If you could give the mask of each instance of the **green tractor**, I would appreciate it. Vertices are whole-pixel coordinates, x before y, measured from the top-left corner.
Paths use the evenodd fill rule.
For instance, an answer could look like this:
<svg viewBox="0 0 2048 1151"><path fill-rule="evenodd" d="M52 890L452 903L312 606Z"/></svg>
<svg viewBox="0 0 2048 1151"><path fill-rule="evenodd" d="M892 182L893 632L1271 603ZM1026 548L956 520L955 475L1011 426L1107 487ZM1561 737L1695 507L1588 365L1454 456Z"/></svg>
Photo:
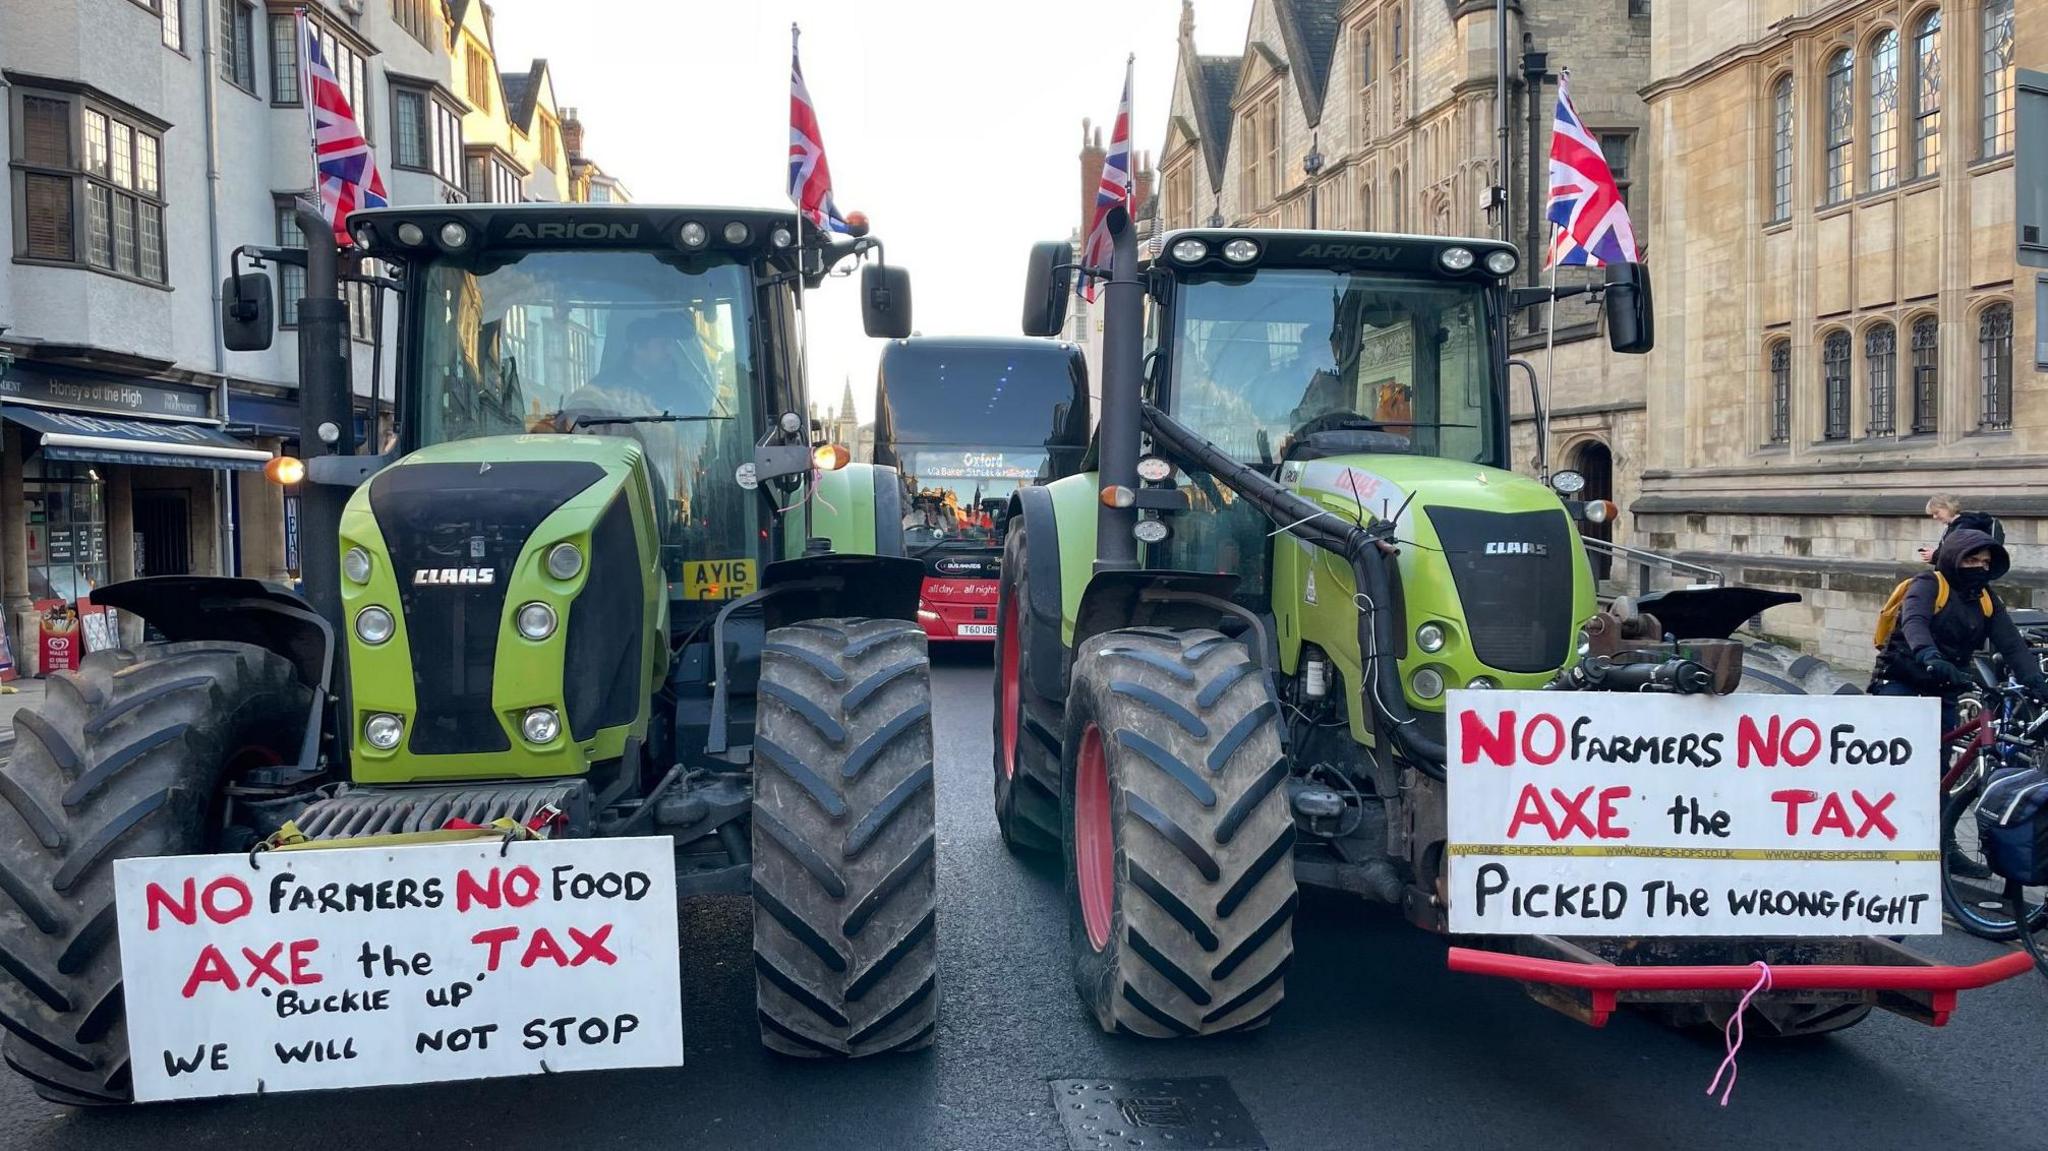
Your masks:
<svg viewBox="0 0 2048 1151"><path fill-rule="evenodd" d="M546 828L553 836L665 835L674 839L679 893L752 892L760 1033L768 1048L797 1057L852 1057L929 1045L937 1010L932 751L927 645L915 617L922 567L903 556L898 477L811 438L801 328L807 292L843 263L873 254L860 279L868 334L899 338L909 332L909 281L869 236L826 236L784 211L581 205L415 207L355 213L356 277L397 294L394 431L374 454L357 451L336 248L241 250L222 294L230 348L263 349L272 339L271 283L243 262L301 264L302 549L304 594L252 579L160 576L100 588L95 600L141 616L169 642L89 656L76 674L52 678L45 707L20 715L16 748L0 775L0 1003L7 1061L49 1099L76 1104L119 1103L131 1096L114 909L113 862L121 857L255 851L281 836L329 847L428 839L450 824ZM306 237L330 235L317 213L300 208Z"/></svg>
<svg viewBox="0 0 2048 1151"><path fill-rule="evenodd" d="M1012 850L1057 852L1064 865L1074 980L1083 1002L1104 1029L1155 1037L1206 1035L1263 1026L1283 999L1299 887L1312 885L1395 906L1423 929L1448 932L1446 710L1451 689L1813 693L1852 691L1815 659L1744 652L1731 631L1791 595L1736 587L1689 588L1603 605L1577 526L1614 515L1612 504L1569 499L1570 476L1547 483L1509 471L1509 327L1516 310L1552 294L1510 286L1520 258L1506 243L1437 237L1217 229L1173 231L1141 266L1128 220L1114 212L1115 268L1079 268L1067 243L1037 244L1029 265L1022 328L1035 336L1059 331L1076 274L1107 280L1099 424L1088 472L1015 494L999 589L993 743L995 820ZM1932 1020L1943 1013L1924 993L1898 994L1889 972L1923 962L1881 939L1776 941L1711 938L1590 941L1531 936L1467 941L1503 960L1593 971L1586 981L1523 974L1536 997L1593 1022L1605 1021L1617 994L1601 981L1614 965L1677 964L1673 981L1619 997L1694 1026L1727 1018L1751 963L1860 963L1841 985L1760 995L1753 1029L1801 1035L1849 1026L1877 1005ZM1647 271L1630 264L1558 295L1602 291L1612 349L1646 353L1654 340ZM1703 964L1735 973L1714 986L1686 984Z"/></svg>

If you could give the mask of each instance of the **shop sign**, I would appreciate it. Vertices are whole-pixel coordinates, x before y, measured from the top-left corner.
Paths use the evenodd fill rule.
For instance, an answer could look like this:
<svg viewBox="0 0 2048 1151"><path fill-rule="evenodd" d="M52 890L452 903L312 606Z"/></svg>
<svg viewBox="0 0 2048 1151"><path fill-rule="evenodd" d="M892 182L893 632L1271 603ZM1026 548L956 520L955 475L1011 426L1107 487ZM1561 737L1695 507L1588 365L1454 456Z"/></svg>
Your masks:
<svg viewBox="0 0 2048 1151"><path fill-rule="evenodd" d="M205 420L213 416L208 392L139 381L60 376L28 371L18 366L0 378L0 399L66 408L122 414Z"/></svg>

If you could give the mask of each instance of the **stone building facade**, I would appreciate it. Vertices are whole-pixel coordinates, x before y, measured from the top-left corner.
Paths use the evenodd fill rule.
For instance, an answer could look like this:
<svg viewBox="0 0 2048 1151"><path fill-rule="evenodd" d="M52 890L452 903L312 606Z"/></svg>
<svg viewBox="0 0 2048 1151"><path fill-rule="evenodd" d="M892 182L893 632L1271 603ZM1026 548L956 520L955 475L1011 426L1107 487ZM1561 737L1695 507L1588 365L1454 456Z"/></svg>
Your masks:
<svg viewBox="0 0 2048 1151"><path fill-rule="evenodd" d="M1256 0L1240 54L1207 57L1194 50L1194 5L1184 2L1166 138L1159 154L1159 217L1164 228L1224 225L1457 235L1498 235L1501 224L1488 192L1498 181L1496 5L1485 0ZM1517 0L1509 6L1510 239L1537 258L1524 261L1526 282L1539 282L1550 131L1558 70L1574 67L1572 94L1582 117L1608 153L1638 221L1645 217L1649 189L1638 162L1649 117L1639 92L1649 75L1650 21L1646 0ZM1550 348L1543 314L1523 318L1513 350L1548 381L1551 466L1586 470L1598 493L1629 503L1639 490L1645 430L1645 362L1607 352L1597 308L1575 299L1557 307L1555 348ZM1516 466L1533 471L1537 445L1527 388L1518 372L1514 387ZM1543 53L1547 67L1531 81L1523 73L1524 51ZM1537 204L1537 231L1530 231L1530 204Z"/></svg>
<svg viewBox="0 0 2048 1151"><path fill-rule="evenodd" d="M1769 625L1839 663L1867 667L1875 610L1936 531L1922 513L1929 493L1952 492L2003 519L2015 562L2008 601L2048 603L2048 392L2036 363L2035 300L2042 287L2014 263L2013 66L2048 67L2048 1L2031 0L1690 0L1658 7L1654 23L1650 116L1651 247L1659 308L1658 350L1651 356L1643 494L1628 508L1649 545L1715 566L1741 582L1802 592L1805 605L1772 610Z"/></svg>

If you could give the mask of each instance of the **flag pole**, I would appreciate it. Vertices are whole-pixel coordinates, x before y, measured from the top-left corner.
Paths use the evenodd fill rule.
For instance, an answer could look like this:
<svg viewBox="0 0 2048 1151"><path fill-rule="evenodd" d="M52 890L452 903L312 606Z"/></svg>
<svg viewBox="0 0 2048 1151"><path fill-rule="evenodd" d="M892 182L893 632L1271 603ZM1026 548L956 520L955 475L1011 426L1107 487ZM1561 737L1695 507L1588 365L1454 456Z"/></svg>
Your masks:
<svg viewBox="0 0 2048 1151"><path fill-rule="evenodd" d="M311 55L309 45L310 22L307 10L303 5L295 9L298 44L300 97L307 121L310 173L309 187L315 203L322 205L320 209L324 217L324 206L319 187L317 120L315 105L311 93Z"/></svg>
<svg viewBox="0 0 2048 1151"><path fill-rule="evenodd" d="M1536 414L1536 432L1540 438L1538 458L1548 461L1550 445L1550 414L1554 368L1555 336L1555 316L1557 281L1556 242L1558 226L1553 222L1549 258L1549 298L1546 305L1546 352L1541 404L1543 409Z"/></svg>

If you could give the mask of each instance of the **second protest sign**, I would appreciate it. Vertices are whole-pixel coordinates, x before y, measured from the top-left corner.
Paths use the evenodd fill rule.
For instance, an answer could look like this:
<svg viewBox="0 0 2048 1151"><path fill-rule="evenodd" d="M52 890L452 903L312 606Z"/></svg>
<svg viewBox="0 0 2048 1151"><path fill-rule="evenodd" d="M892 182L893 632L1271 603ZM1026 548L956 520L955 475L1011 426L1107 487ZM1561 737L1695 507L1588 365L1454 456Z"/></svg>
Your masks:
<svg viewBox="0 0 2048 1151"><path fill-rule="evenodd" d="M1447 737L1448 838L1451 928L1455 933L1587 936L1736 936L1922 935L1941 933L1938 713L1936 700L1841 696L1689 696L1605 693L1458 691L1451 694Z"/></svg>

